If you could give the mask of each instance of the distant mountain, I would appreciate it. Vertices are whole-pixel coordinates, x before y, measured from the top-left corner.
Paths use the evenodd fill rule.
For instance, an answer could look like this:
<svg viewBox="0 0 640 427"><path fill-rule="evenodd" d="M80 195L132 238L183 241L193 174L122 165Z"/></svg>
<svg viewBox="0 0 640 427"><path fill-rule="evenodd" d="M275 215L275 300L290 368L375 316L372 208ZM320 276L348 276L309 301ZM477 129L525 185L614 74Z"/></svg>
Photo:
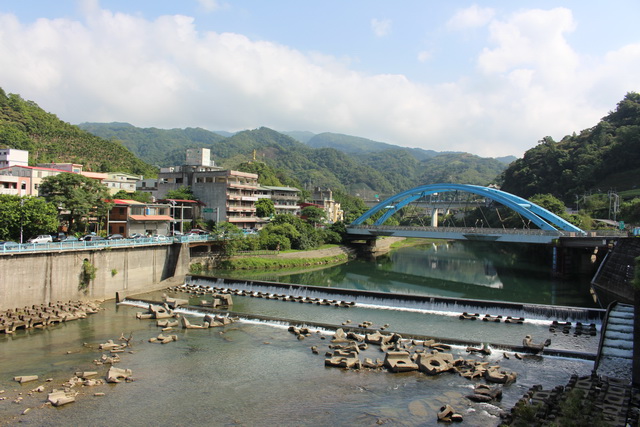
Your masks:
<svg viewBox="0 0 640 427"><path fill-rule="evenodd" d="M239 165L253 160L254 152L257 161L261 161L278 171L285 181L304 188L319 187L331 188L352 194L390 194L422 184L437 182L446 175L445 159L454 165L446 177L449 182L460 182L485 185L493 181L507 165L494 159L485 159L465 153L439 153L434 151L401 147L352 136L328 133L315 135L310 132L301 131L282 133L266 128L237 132L228 137L201 129L169 130L135 128L128 124L116 123L103 124L95 123L81 125L84 129L103 137L120 141L146 161L162 166L183 164L186 149L201 147L210 149L218 166L234 169ZM307 144L299 141L308 137Z"/></svg>
<svg viewBox="0 0 640 427"><path fill-rule="evenodd" d="M401 147L383 142L379 142L360 137L334 133L325 132L314 136L307 141L307 145L316 148L333 148L346 153L359 155L361 154L384 151L392 149L400 149L409 153L418 160L425 160L441 153L431 150L425 150L417 148L411 148Z"/></svg>
<svg viewBox="0 0 640 427"><path fill-rule="evenodd" d="M508 165L509 164L518 159L514 156L505 156L503 157L496 157L495 160L497 160L500 162Z"/></svg>
<svg viewBox="0 0 640 427"><path fill-rule="evenodd" d="M306 144L312 138L317 134L307 131L283 131L285 132L280 132L291 137L297 140L298 141Z"/></svg>
<svg viewBox="0 0 640 427"><path fill-rule="evenodd" d="M184 153L187 148L205 147L226 138L224 136L199 128L173 129L168 130L153 128L139 128L127 123L112 122L114 123L81 123L77 127L100 137L112 141L120 142L139 157L148 163L159 166L168 166L174 164L181 164L184 160ZM176 159L175 151L182 153Z"/></svg>
<svg viewBox="0 0 640 427"><path fill-rule="evenodd" d="M18 94L6 94L0 87L0 146L29 151L29 164L58 162L59 163L81 163L86 171L101 172L124 172L139 175L156 176L157 170L140 159L120 143L108 141L60 120L53 114L44 111L35 102L23 100Z"/></svg>

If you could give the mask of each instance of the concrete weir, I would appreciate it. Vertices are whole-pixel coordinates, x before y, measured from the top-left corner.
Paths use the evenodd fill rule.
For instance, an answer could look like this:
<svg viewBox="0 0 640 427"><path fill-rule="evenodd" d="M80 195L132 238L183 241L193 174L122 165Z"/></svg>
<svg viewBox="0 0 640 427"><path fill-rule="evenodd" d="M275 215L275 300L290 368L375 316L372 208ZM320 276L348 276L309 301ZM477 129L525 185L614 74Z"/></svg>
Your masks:
<svg viewBox="0 0 640 427"><path fill-rule="evenodd" d="M378 332L380 330L363 327L359 327L285 318L224 310L220 310L207 307L187 305L180 307L182 315L201 316L206 313L219 314L234 318L278 323L297 327L314 328L332 331L341 329L346 333L366 334ZM391 335L398 334L407 339L424 340L434 340L445 345L470 346L479 346L488 345L495 349L520 353L574 358L586 360L595 360L597 354L567 350L546 348L541 351L533 351L528 347L517 345L509 345L456 339L418 334L412 334L400 331L385 330L385 335ZM144 307L151 305L161 306L166 302L143 299L132 296L123 299L118 303Z"/></svg>
<svg viewBox="0 0 640 427"><path fill-rule="evenodd" d="M316 297L336 299L346 299L360 303L380 305L391 305L401 307L440 310L455 312L468 312L472 313L478 310L492 314L539 319L552 319L564 321L596 322L601 323L607 310L586 308L517 303L483 300L477 300L396 293L368 291L340 288L292 284L276 282L226 279L208 276L196 275L186 275L185 284L208 286L229 287L251 291L256 291L278 293L287 293L304 297Z"/></svg>

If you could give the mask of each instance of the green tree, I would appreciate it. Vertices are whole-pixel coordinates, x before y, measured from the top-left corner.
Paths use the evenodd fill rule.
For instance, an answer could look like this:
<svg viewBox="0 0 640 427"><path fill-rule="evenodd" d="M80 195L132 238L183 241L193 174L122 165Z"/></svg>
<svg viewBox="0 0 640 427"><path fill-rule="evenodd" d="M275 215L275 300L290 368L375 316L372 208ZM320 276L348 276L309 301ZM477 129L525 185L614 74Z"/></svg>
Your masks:
<svg viewBox="0 0 640 427"><path fill-rule="evenodd" d="M179 189L168 191L165 197L167 199L193 200L197 200L193 194L190 187L184 186L177 188Z"/></svg>
<svg viewBox="0 0 640 427"><path fill-rule="evenodd" d="M36 235L54 232L57 230L59 224L58 219L58 214L55 206L41 198L31 197L20 197L16 195L0 195L0 240L5 240L20 241L21 227L22 229L23 240Z"/></svg>
<svg viewBox="0 0 640 427"><path fill-rule="evenodd" d="M305 218L308 223L315 225L323 222L326 218L326 212L321 208L313 206L307 206L301 210L301 217Z"/></svg>
<svg viewBox="0 0 640 427"><path fill-rule="evenodd" d="M620 207L620 218L626 222L630 224L640 224L640 198L634 198L633 200L622 203Z"/></svg>
<svg viewBox="0 0 640 427"><path fill-rule="evenodd" d="M271 199L263 198L258 200L255 204L256 208L256 215L262 218L271 216L275 214L275 208L274 203Z"/></svg>
<svg viewBox="0 0 640 427"><path fill-rule="evenodd" d="M85 218L90 214L100 218L104 217L112 205L112 203L106 202L110 197L107 187L95 180L79 174L69 173L61 173L61 174L43 179L39 192L42 194L46 201L51 203L57 208L60 215L68 218L68 229L70 232L75 230L74 226Z"/></svg>

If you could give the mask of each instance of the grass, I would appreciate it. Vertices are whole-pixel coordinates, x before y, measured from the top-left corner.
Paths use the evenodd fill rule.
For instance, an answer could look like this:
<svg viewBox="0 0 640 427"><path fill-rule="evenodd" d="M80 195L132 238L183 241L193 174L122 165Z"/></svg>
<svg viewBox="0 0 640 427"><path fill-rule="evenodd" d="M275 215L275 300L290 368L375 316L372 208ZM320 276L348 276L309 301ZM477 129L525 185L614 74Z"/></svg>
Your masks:
<svg viewBox="0 0 640 427"><path fill-rule="evenodd" d="M319 265L334 264L348 261L348 256L345 254L318 258L273 258L251 257L245 257L226 260L221 262L220 268L227 270L263 270L289 268L314 266Z"/></svg>

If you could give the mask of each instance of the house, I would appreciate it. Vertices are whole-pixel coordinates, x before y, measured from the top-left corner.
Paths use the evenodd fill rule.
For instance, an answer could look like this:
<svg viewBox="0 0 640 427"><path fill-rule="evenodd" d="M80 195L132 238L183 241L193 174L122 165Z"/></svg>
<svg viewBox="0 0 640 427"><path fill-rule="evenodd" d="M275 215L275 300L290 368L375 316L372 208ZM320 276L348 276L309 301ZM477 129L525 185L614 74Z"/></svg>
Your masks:
<svg viewBox="0 0 640 427"><path fill-rule="evenodd" d="M159 203L165 204L170 206L169 214L173 219L171 227L171 231L174 232L186 233L193 228L194 220L202 217L202 210L205 205L201 202L196 200L168 199L163 199L156 201Z"/></svg>
<svg viewBox="0 0 640 427"><path fill-rule="evenodd" d="M115 204L109 212L107 219L107 229L109 234L121 234L126 237L130 236L137 233L145 235L168 235L172 228L173 219L170 215L170 205L158 203L144 203L133 200L121 199L115 199L111 201Z"/></svg>

